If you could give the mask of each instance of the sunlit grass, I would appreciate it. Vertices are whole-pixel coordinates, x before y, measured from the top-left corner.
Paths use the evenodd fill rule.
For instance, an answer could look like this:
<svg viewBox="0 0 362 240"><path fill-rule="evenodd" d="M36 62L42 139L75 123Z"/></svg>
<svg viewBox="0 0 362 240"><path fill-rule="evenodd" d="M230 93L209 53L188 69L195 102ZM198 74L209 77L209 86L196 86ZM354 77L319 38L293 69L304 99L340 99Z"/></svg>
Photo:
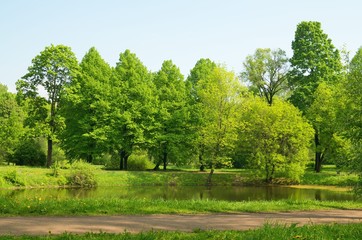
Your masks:
<svg viewBox="0 0 362 240"><path fill-rule="evenodd" d="M322 201L308 200L302 201L288 200L266 201L245 201L235 202L212 200L165 200L159 199L155 200L141 199L130 199L108 198L106 196L102 198L68 199L62 199L52 198L44 199L40 197L33 197L20 200L3 197L0 198L0 216L48 215L55 216L88 215L106 215L129 214L187 214L210 213L226 213L249 212L262 212L285 211L308 210L337 209L362 209L362 201Z"/></svg>

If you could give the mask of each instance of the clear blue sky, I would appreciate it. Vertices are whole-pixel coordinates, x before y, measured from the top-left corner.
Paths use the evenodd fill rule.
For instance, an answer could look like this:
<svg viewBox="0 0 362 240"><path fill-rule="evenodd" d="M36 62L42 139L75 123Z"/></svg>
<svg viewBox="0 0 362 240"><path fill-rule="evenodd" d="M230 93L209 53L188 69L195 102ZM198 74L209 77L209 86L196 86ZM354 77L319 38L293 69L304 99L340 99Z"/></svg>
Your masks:
<svg viewBox="0 0 362 240"><path fill-rule="evenodd" d="M90 47L95 46L103 57L111 66L115 66L120 52L130 48L152 72L159 70L164 60L171 59L180 69L186 76L199 58L208 58L227 65L229 69L239 73L242 69L242 63L247 55L252 54L256 48L282 48L291 56L291 44L297 24L302 21L321 21L324 32L328 34L335 46L339 49L346 45L352 56L362 44L362 1L358 0L272 0L127 0L0 0L0 83L7 85L10 91L15 92L15 82L25 74L32 59L50 44L62 44L70 46L80 61Z"/></svg>

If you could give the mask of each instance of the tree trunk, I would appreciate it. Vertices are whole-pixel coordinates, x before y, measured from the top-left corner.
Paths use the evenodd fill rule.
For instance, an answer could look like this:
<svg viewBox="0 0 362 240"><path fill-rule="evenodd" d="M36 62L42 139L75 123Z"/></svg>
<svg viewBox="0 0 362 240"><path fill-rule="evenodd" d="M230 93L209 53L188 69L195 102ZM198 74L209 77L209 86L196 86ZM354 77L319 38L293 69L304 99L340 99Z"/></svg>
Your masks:
<svg viewBox="0 0 362 240"><path fill-rule="evenodd" d="M168 155L166 149L163 154L163 159L162 157L163 165L163 169L165 172L167 165L167 157Z"/></svg>
<svg viewBox="0 0 362 240"><path fill-rule="evenodd" d="M92 154L88 154L90 155L87 155L87 159L86 160L88 163L92 163L93 162L93 158Z"/></svg>
<svg viewBox="0 0 362 240"><path fill-rule="evenodd" d="M125 152L123 150L119 150L120 164L120 170L123 170L124 166L124 156Z"/></svg>
<svg viewBox="0 0 362 240"><path fill-rule="evenodd" d="M316 149L315 156L315 172L319 173L321 171L322 161L322 156L321 158L322 154L320 148L320 144L318 132L316 130L315 137L315 145Z"/></svg>
<svg viewBox="0 0 362 240"><path fill-rule="evenodd" d="M53 143L51 137L48 137L47 146L48 144L47 155L47 161L46 166L49 168L52 164L52 159Z"/></svg>
<svg viewBox="0 0 362 240"><path fill-rule="evenodd" d="M124 166L124 170L128 170L128 162L129 154L126 153L124 157L124 162L123 160Z"/></svg>
<svg viewBox="0 0 362 240"><path fill-rule="evenodd" d="M161 162L159 160L159 162L157 162L156 166L152 169L154 170L160 170L159 165L160 167Z"/></svg>

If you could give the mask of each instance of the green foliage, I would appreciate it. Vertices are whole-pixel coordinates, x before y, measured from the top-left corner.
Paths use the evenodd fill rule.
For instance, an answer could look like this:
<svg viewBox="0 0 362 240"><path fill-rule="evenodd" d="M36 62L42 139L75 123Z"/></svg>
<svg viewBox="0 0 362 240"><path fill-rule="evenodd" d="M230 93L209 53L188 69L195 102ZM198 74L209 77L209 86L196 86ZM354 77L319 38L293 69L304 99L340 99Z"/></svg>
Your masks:
<svg viewBox="0 0 362 240"><path fill-rule="evenodd" d="M11 155L10 160L12 162L18 165L37 166L45 166L46 160L46 156L42 148L40 143L41 139L28 139L24 138L26 139L21 140L19 144L16 147L13 154Z"/></svg>
<svg viewBox="0 0 362 240"><path fill-rule="evenodd" d="M94 171L96 171L96 168L92 165L88 163L81 161L76 161L72 163L71 168L71 172L69 176L67 177L68 181L68 185L74 186L75 187L90 188L97 187L97 181L95 177Z"/></svg>
<svg viewBox="0 0 362 240"><path fill-rule="evenodd" d="M198 130L200 150L204 155L206 163L212 166L219 162L229 161L232 151L234 150L237 137L237 129L240 125L239 118L239 108L246 93L246 89L242 87L233 73L226 70L225 67L218 66L207 76L203 79L199 80L196 87L199 98L198 106L202 117L202 122Z"/></svg>
<svg viewBox="0 0 362 240"><path fill-rule="evenodd" d="M69 84L76 75L78 70L78 63L76 57L69 47L60 45L47 47L38 55L32 60L32 64L28 69L28 73L17 82L18 100L32 99L29 104L34 104L39 102L38 100L43 103L45 102L39 95L39 87L44 88L48 95L47 102L49 103L50 107L47 112L47 119L44 121L44 111L40 111L42 120L46 123L42 133L47 136L48 144L47 166L50 167L52 163L52 144L58 130L63 127L63 120L58 114L60 103L64 93L64 87ZM29 109L36 109L35 106ZM37 110L36 113L40 113Z"/></svg>
<svg viewBox="0 0 362 240"><path fill-rule="evenodd" d="M20 137L23 133L23 114L22 110L18 105L15 99L14 94L10 93L5 85L0 84L0 145L0 163L4 161L7 158L13 153L14 147L17 144Z"/></svg>
<svg viewBox="0 0 362 240"><path fill-rule="evenodd" d="M257 92L260 97L264 97L270 106L272 104L274 95L281 96L286 94L287 86L286 82L287 78L288 68L288 59L284 50L278 49L273 51L269 48L265 49L260 49L260 48L255 51L254 55L248 55L244 63L244 67L245 71L241 73L241 78L246 82L251 83L250 90Z"/></svg>
<svg viewBox="0 0 362 240"><path fill-rule="evenodd" d="M190 120L188 112L186 89L184 79L178 67L169 60L164 62L160 71L155 74L153 81L156 88L155 92L157 96L158 102L155 124L155 128L153 132L152 146L150 152L154 158L158 168L159 164L163 163L164 169L168 163L172 163L176 164L185 163L188 157L185 150L190 148L190 139L193 135L190 125Z"/></svg>
<svg viewBox="0 0 362 240"><path fill-rule="evenodd" d="M70 159L82 159L89 162L92 162L107 149L106 142L105 129L108 123L106 117L109 112L109 97L110 87L109 80L112 73L111 67L103 60L97 51L93 46L86 54L83 58L80 64L80 71L70 84L66 89L66 94L62 101L61 115L65 118L65 127L61 133L61 144Z"/></svg>
<svg viewBox="0 0 362 240"><path fill-rule="evenodd" d="M143 64L136 56L128 50L120 54L119 60L111 78L111 92L110 111L109 115L110 121L107 132L107 138L110 150L119 151L121 158L120 168L127 169L127 159L132 153L133 147L137 146L141 147L148 144L152 139L152 131L157 104L154 92L154 86L151 77L151 75Z"/></svg>
<svg viewBox="0 0 362 240"><path fill-rule="evenodd" d="M138 150L139 151L134 151L132 155L129 157L128 162L128 170L135 171L142 171L151 169L155 166L154 165L150 160L148 155L146 151L142 151Z"/></svg>
<svg viewBox="0 0 362 240"><path fill-rule="evenodd" d="M319 88L320 83L326 83L326 86L335 85L340 78L343 68L339 52L333 45L327 34L323 33L320 22L302 22L298 24L295 34L295 40L292 42L293 56L290 60L292 69L289 75L289 83L293 90L290 99L294 106L298 107L311 123L315 129L315 171L320 172L325 152L326 147L333 134L327 123L331 120L323 117L323 113L318 115L324 121L319 121L319 127L315 117L318 112L322 113L327 108L333 111L333 107L328 105L330 99L325 98L322 94L329 90L325 88ZM307 114L311 107L314 108L314 115Z"/></svg>
<svg viewBox="0 0 362 240"><path fill-rule="evenodd" d="M284 177L289 178L295 181L299 181L303 173L308 160L308 149L313 132L311 127L302 117L300 112L290 104L282 101L275 101L271 107L265 102L258 98L252 98L245 104L242 119L244 126L239 133L239 146L247 155L250 167L256 169L257 173L264 177L267 182L271 182L276 177Z"/></svg>
<svg viewBox="0 0 362 240"><path fill-rule="evenodd" d="M293 92L290 99L292 103L296 106L304 113L314 101L313 95L320 82L335 82L337 79L339 74L342 70L341 58L340 57L339 52L332 43L327 34L324 33L319 22L305 22L305 21L298 24L295 34L295 39L292 43L293 55L290 60L292 69L289 77L289 81L293 89Z"/></svg>

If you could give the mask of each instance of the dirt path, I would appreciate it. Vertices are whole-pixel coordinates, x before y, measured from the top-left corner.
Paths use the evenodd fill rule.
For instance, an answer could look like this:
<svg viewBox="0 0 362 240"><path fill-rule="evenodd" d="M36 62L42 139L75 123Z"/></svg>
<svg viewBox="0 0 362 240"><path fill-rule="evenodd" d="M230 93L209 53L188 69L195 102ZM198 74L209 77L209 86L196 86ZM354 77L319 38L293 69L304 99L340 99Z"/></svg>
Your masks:
<svg viewBox="0 0 362 240"><path fill-rule="evenodd" d="M324 223L341 223L362 222L362 210L328 210L330 211L294 212L264 213L217 214L183 215L157 215L129 216L125 215L119 216L72 217L0 217L0 235L14 234L19 235L26 234L35 235L58 234L66 232L78 233L93 232L99 232L118 233L126 231L131 232L137 232L151 230L168 230L191 231L195 229L239 230L245 230L259 227L266 223L297 223L301 225L311 223L317 224Z"/></svg>

